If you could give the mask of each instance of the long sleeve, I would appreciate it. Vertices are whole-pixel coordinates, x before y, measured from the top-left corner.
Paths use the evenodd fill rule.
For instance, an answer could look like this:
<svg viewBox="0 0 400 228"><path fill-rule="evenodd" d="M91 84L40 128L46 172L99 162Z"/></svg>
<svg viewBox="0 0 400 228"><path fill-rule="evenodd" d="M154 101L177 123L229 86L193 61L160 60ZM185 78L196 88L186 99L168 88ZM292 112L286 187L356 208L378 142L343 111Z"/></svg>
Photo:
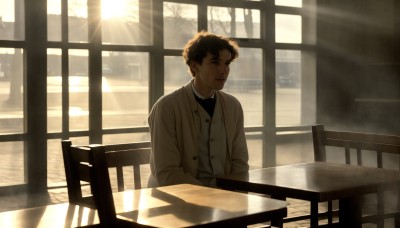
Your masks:
<svg viewBox="0 0 400 228"><path fill-rule="evenodd" d="M159 186L169 185L182 183L201 184L194 176L193 173L188 172L187 167L185 171L184 167L189 165L192 166L197 167L197 160L188 161L186 151L179 147L177 126L181 125L176 121L181 121L179 107L174 106L180 100L170 100L176 97L165 97L156 103L149 116L149 123L151 136L152 152L150 165L155 179Z"/></svg>

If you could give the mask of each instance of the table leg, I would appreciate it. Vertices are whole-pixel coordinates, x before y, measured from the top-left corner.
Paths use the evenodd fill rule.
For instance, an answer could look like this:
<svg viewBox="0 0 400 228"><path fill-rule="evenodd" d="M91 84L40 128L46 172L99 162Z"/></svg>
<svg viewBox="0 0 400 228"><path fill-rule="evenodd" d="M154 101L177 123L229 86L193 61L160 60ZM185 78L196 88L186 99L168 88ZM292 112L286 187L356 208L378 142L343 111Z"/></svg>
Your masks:
<svg viewBox="0 0 400 228"><path fill-rule="evenodd" d="M279 227L279 228L283 227L283 218L281 218L277 219L271 220L271 226L275 227ZM271 195L271 198L285 201L286 199L286 197L285 196L277 195Z"/></svg>
<svg viewBox="0 0 400 228"><path fill-rule="evenodd" d="M341 226L346 227L361 228L362 226L361 216L362 214L361 204L360 200L361 201L360 197L353 197L355 198L350 198L340 199L339 202L339 222Z"/></svg>

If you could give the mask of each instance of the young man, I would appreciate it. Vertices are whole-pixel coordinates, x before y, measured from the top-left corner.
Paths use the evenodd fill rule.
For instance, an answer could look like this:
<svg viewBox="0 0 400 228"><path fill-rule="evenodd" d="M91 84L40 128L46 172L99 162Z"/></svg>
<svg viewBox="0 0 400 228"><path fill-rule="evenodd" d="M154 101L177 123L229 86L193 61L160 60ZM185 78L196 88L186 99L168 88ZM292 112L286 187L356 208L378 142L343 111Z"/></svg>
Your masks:
<svg viewBox="0 0 400 228"><path fill-rule="evenodd" d="M160 98L153 107L148 118L150 128L152 152L150 163L151 173L148 185L150 187L187 183L209 186L215 186L215 177L232 173L248 172L248 153L244 130L244 120L242 106L235 97L222 91L229 74L231 62L238 58L238 47L237 43L227 38L203 31L189 40L183 51L183 56L192 76L192 80L184 86L171 93Z"/></svg>

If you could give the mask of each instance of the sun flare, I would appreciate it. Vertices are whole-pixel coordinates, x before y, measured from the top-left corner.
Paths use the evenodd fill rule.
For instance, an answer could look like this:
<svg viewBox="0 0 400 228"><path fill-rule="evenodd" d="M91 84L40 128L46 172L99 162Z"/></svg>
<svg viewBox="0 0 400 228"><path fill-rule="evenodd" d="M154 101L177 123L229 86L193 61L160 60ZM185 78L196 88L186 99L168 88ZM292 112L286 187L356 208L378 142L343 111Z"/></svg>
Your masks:
<svg viewBox="0 0 400 228"><path fill-rule="evenodd" d="M127 7L126 4L126 0L102 0L102 19L106 19L105 20L114 18L121 17L125 16L127 12L126 11Z"/></svg>

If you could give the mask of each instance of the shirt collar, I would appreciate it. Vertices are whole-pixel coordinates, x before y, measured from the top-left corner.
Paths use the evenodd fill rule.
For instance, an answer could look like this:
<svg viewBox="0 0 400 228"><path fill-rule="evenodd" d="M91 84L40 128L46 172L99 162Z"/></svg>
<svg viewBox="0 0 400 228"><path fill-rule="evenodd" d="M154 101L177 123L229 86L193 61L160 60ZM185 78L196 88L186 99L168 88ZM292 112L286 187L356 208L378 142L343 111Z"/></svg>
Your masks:
<svg viewBox="0 0 400 228"><path fill-rule="evenodd" d="M203 96L199 93L198 93L194 87L193 81L191 85L193 91L195 95L201 99L206 99L208 98ZM215 96L215 90L213 94L211 95L213 96L207 97L210 98L214 98Z"/></svg>

